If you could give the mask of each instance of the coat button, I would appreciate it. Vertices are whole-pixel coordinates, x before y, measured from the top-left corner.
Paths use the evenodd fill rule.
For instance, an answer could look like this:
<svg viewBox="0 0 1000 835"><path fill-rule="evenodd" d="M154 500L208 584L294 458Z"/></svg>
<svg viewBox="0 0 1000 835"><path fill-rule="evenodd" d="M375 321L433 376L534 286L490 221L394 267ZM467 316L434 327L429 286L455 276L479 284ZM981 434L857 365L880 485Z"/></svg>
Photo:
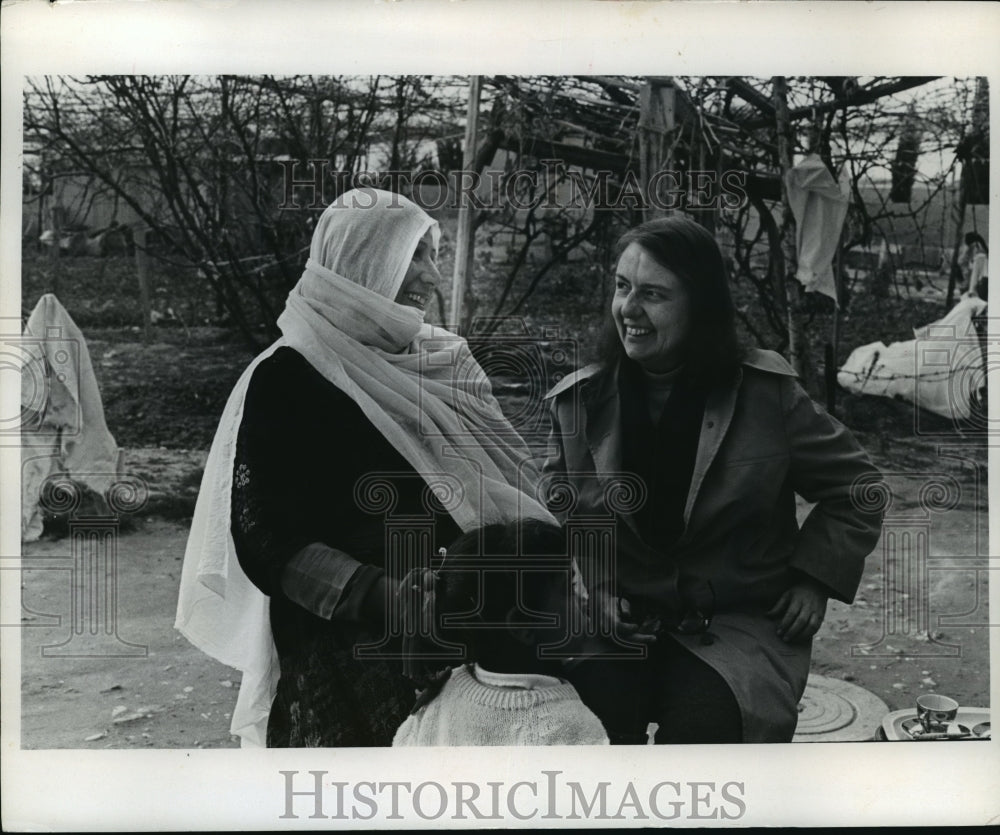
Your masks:
<svg viewBox="0 0 1000 835"><path fill-rule="evenodd" d="M714 421L708 421L707 424L706 423L708 429L714 428Z"/></svg>

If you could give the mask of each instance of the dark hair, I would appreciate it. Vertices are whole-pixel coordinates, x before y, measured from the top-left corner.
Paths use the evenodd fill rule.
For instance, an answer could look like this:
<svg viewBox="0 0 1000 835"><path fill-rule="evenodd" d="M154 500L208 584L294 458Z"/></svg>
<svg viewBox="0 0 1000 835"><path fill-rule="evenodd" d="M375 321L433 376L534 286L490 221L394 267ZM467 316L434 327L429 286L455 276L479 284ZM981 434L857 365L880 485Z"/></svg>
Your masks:
<svg viewBox="0 0 1000 835"><path fill-rule="evenodd" d="M968 246L975 244L981 245L984 251L988 254L988 249L985 239L977 232L972 231L965 234L964 239L964 243Z"/></svg>
<svg viewBox="0 0 1000 835"><path fill-rule="evenodd" d="M424 689L414 711L432 699L443 685L442 667L449 668L458 663L478 662L491 671L506 673L546 672L554 665L538 657L536 646L519 641L505 624L512 609L538 624L530 628L537 642L555 643L567 630L571 563L567 553L565 532L558 526L534 520L521 520L490 525L461 534L448 548L443 564L437 569L433 595L435 637L446 644L465 646L465 656L423 666L423 673L416 682ZM558 626L549 624L552 615L558 615ZM428 648L412 645L417 652Z"/></svg>
<svg viewBox="0 0 1000 835"><path fill-rule="evenodd" d="M633 243L638 244L660 265L675 274L684 287L689 300L692 319L689 338L684 348L684 364L692 382L708 384L730 377L742 360L744 349L738 338L735 325L735 311L729 289L727 270L722 254L713 235L698 223L684 215L676 214L646 222L626 232L617 243L615 251L616 260ZM608 367L626 357L617 329L609 311L599 345L599 360Z"/></svg>

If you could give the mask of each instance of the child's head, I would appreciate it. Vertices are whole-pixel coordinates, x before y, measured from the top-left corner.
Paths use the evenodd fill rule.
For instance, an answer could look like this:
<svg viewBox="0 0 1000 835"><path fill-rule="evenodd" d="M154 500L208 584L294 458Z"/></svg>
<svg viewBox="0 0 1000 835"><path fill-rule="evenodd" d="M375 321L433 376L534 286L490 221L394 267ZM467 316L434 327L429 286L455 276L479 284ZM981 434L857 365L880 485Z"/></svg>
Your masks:
<svg viewBox="0 0 1000 835"><path fill-rule="evenodd" d="M435 596L439 634L444 640L464 643L468 651L466 661L475 661L490 671L525 673L558 671L558 662L540 656L539 646L561 643L568 633L570 614L571 562L567 553L565 532L557 526L531 520L488 526L462 534L449 548L440 571Z"/></svg>

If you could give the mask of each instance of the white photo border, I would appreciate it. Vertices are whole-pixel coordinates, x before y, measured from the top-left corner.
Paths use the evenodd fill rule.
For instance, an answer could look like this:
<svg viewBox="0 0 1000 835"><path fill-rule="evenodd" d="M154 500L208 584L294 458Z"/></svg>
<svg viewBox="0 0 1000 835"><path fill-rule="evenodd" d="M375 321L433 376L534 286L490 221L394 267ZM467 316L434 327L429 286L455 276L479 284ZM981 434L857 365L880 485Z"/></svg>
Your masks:
<svg viewBox="0 0 1000 835"><path fill-rule="evenodd" d="M986 824L1000 820L1000 741L964 746L820 745L511 749L32 751L20 750L20 640L10 627L2 632L2 739L3 827L8 830L116 830L536 827L691 825L705 826ZM1000 5L983 3L743 2L615 2L611 0L456 0L340 0L332 5L306 0L207 2L50 2L30 0L3 6L2 151L0 254L0 315L7 324L20 316L20 206L21 89L24 75L78 73L152 74L174 72L365 73L369 72L714 75L831 74L991 76L991 114L1000 111ZM300 791L312 770L324 771L327 784L404 781L503 783L503 820L456 818L451 814L383 820L388 808L371 820L310 818L311 800L296 798L297 819L285 818L285 771L296 771ZM677 782L688 795L684 813L675 820L546 818L544 793L551 779L592 787L611 780L612 814L630 784L644 801L654 783ZM0 448L0 555L19 555L19 449ZM692 817L694 784L741 784L729 817ZM1 594L4 615L20 611L17 572L3 571ZM19 395L5 377L0 395L4 415ZM990 585L991 611L1000 611L1000 582ZM990 219L990 245L1000 244L996 220ZM992 628L991 661L997 661L996 627ZM512 807L505 806L511 787L520 782ZM997 205L997 165L989 189ZM333 788L325 797L328 815L333 813ZM993 483L990 508L1000 507ZM1000 704L995 675L992 704ZM998 462L990 448L990 470Z"/></svg>

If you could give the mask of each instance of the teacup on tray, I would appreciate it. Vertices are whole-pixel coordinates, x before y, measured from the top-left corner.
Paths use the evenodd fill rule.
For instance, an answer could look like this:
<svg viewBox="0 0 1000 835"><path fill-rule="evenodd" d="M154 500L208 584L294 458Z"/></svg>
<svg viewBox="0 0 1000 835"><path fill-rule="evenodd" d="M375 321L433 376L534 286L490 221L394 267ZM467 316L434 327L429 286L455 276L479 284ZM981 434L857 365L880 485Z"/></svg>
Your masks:
<svg viewBox="0 0 1000 835"><path fill-rule="evenodd" d="M916 699L917 717L925 733L946 731L949 724L955 721L959 708L959 702L949 697L937 694L923 694Z"/></svg>

